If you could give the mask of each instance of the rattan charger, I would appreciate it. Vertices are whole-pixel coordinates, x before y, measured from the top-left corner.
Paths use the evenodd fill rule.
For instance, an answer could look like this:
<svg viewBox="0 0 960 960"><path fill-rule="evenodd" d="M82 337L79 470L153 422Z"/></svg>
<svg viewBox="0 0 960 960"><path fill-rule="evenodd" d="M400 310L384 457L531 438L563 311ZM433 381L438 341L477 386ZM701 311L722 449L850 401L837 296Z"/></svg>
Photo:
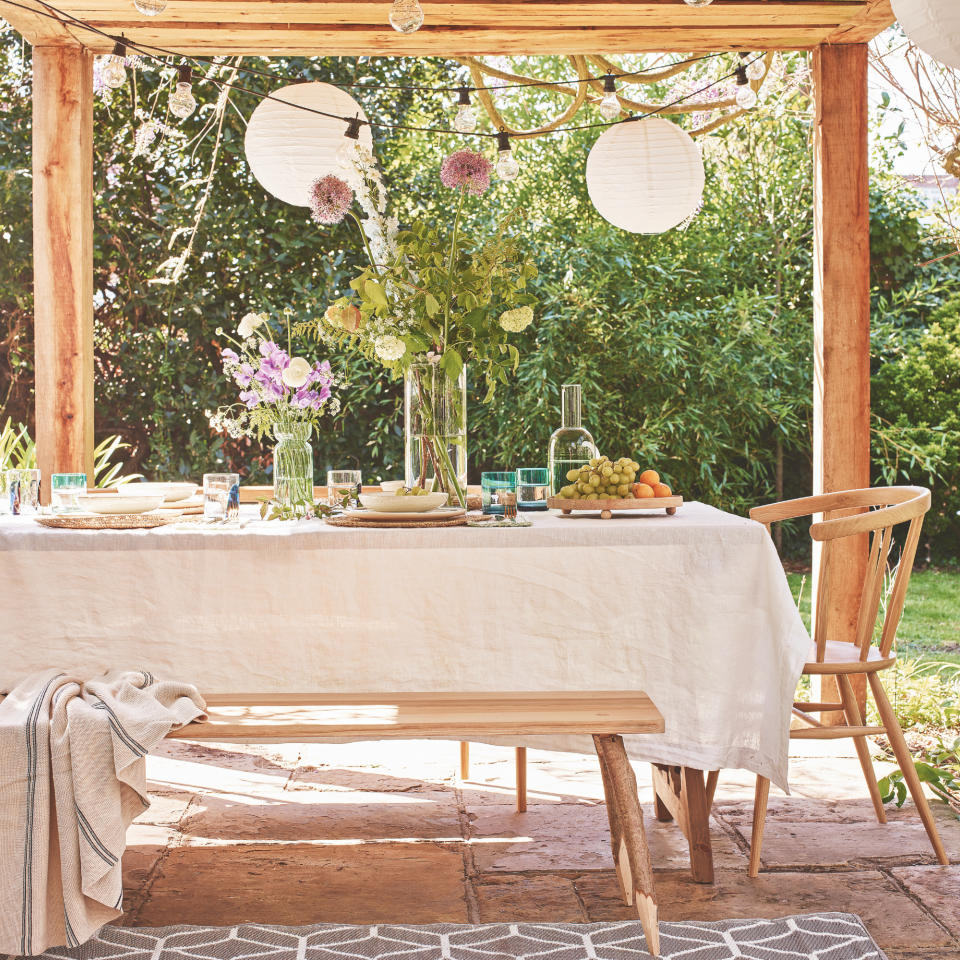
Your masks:
<svg viewBox="0 0 960 960"><path fill-rule="evenodd" d="M87 516L77 515L39 516L34 518L37 523L47 527L59 529L90 530L149 529L178 522L181 518L151 514L115 514L111 515L91 515Z"/></svg>
<svg viewBox="0 0 960 960"><path fill-rule="evenodd" d="M336 527L347 527L373 529L378 528L430 528L467 526L467 519L466 514L445 520L431 521L393 521L362 519L346 516L325 517L325 522Z"/></svg>

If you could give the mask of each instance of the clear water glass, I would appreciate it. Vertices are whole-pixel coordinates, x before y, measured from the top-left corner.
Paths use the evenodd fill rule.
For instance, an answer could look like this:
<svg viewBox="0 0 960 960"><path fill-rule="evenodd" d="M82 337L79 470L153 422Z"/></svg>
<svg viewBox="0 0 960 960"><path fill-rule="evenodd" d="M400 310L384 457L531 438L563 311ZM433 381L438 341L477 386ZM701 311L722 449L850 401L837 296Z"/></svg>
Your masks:
<svg viewBox="0 0 960 960"><path fill-rule="evenodd" d="M550 477L548 468L518 468L517 473L517 494L518 506L520 510L547 510L547 499L550 494Z"/></svg>
<svg viewBox="0 0 960 960"><path fill-rule="evenodd" d="M514 494L514 504L517 490L517 472L485 472L481 474L482 513L486 514L503 516L505 512L504 494Z"/></svg>
<svg viewBox="0 0 960 960"><path fill-rule="evenodd" d="M71 512L80 512L79 496L85 494L87 489L87 478L85 473L53 473L51 477L51 505L54 513Z"/></svg>
<svg viewBox="0 0 960 960"><path fill-rule="evenodd" d="M3 500L0 504L0 512L15 515L29 515L39 513L41 471L37 469L16 468L4 471L0 481L0 496Z"/></svg>
<svg viewBox="0 0 960 960"><path fill-rule="evenodd" d="M239 474L233 473L214 473L203 475L203 489L204 519L224 522L239 520Z"/></svg>
<svg viewBox="0 0 960 960"><path fill-rule="evenodd" d="M360 470L329 470L327 474L327 504L332 507L340 507L350 499L357 500L362 490L362 476Z"/></svg>

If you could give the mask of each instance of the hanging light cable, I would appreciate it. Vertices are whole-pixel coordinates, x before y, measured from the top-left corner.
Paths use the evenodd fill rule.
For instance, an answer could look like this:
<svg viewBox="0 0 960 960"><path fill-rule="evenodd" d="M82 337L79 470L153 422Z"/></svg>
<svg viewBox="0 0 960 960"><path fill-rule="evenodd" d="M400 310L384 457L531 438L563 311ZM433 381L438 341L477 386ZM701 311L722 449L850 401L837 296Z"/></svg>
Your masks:
<svg viewBox="0 0 960 960"><path fill-rule="evenodd" d="M457 131L464 134L474 133L477 125L477 119L471 104L469 89L466 87L461 87L459 91L458 105L454 121L454 126Z"/></svg>
<svg viewBox="0 0 960 960"><path fill-rule="evenodd" d="M180 119L185 119L191 115L196 108L196 101L192 93L192 78L191 67L187 64L183 64L178 69L178 77L175 89L171 95L168 102L169 109L172 114Z"/></svg>
<svg viewBox="0 0 960 960"><path fill-rule="evenodd" d="M126 46L122 38L116 41L112 52L105 60L101 74L104 84L111 89L118 89L123 86L126 81L126 70L125 66L126 54Z"/></svg>
<svg viewBox="0 0 960 960"><path fill-rule="evenodd" d="M738 106L745 110L753 108L756 104L758 99L757 94L750 82L747 72L747 68L742 64L736 68L736 75L737 91L735 96L735 100Z"/></svg>
<svg viewBox="0 0 960 960"><path fill-rule="evenodd" d="M498 145L498 159L496 165L496 173L499 178L505 181L512 181L518 177L520 170L519 163L513 154L508 133L501 130L497 135Z"/></svg>

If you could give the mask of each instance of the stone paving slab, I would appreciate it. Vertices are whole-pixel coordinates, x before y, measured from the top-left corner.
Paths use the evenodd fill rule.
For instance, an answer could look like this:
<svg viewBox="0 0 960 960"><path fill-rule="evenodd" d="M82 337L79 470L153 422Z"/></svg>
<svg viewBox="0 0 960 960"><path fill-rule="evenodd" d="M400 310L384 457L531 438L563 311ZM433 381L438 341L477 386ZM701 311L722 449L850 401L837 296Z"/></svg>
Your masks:
<svg viewBox="0 0 960 960"><path fill-rule="evenodd" d="M891 872L892 876L926 907L956 937L960 940L960 865L951 864L950 866L921 866L894 868Z"/></svg>

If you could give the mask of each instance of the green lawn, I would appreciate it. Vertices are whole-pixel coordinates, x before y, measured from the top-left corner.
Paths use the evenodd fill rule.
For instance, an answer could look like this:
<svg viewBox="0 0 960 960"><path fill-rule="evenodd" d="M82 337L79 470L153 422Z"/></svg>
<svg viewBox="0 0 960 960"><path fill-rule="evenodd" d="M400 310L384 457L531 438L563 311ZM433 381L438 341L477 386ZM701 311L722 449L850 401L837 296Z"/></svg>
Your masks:
<svg viewBox="0 0 960 960"><path fill-rule="evenodd" d="M931 569L914 572L911 578L906 604L898 635L898 652L901 657L914 658L923 655L960 663L960 572ZM801 612L805 621L809 627L811 584L809 575L790 573L788 577L795 599L802 588Z"/></svg>

